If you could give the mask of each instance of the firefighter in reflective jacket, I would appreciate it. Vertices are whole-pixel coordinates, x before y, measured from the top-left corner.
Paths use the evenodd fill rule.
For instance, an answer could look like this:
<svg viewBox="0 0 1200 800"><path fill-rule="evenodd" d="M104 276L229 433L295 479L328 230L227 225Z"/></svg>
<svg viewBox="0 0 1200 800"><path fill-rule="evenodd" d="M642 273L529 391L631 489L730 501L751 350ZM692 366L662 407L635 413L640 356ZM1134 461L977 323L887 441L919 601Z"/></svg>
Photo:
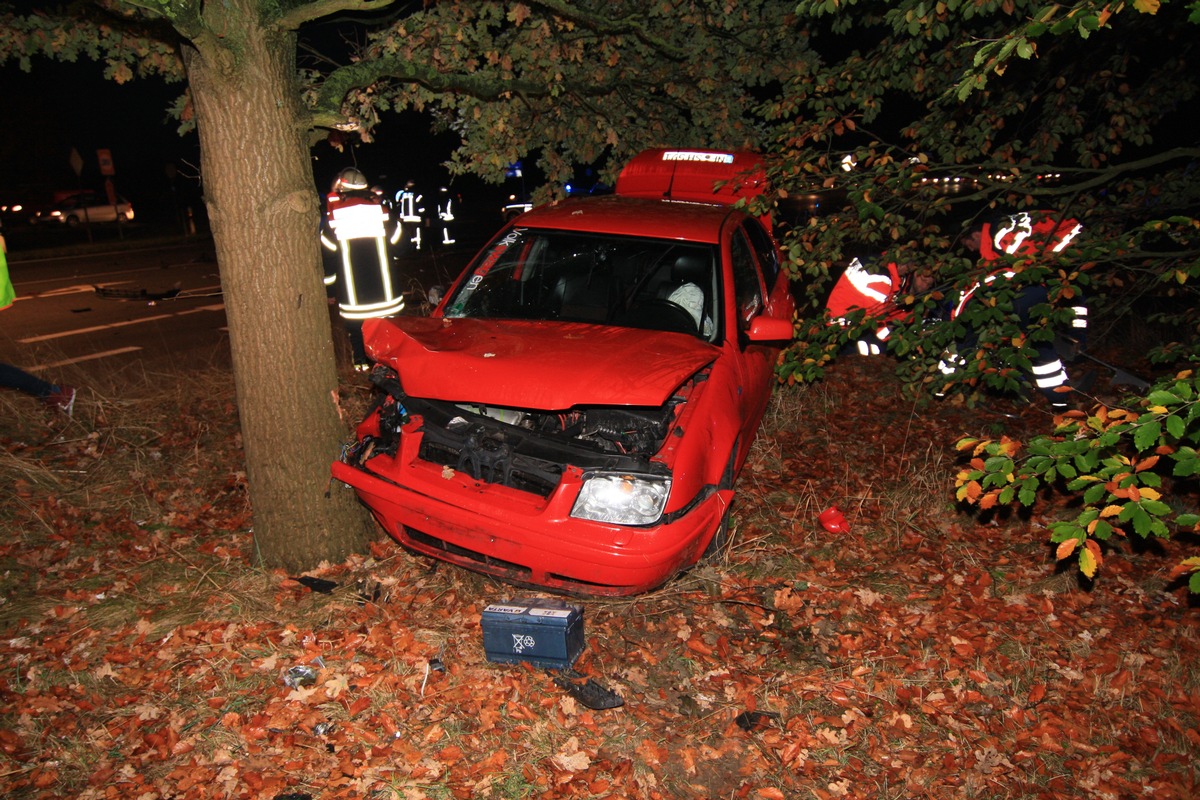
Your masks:
<svg viewBox="0 0 1200 800"><path fill-rule="evenodd" d="M447 187L440 187L437 202L437 216L441 233L441 245L448 245L453 244L457 241L453 238L451 227L455 220L453 207L455 198Z"/></svg>
<svg viewBox="0 0 1200 800"><path fill-rule="evenodd" d="M1014 277L1021 261L1034 261L1048 254L1064 251L1083 228L1076 220L1057 217L1052 212L1015 213L996 222L986 222L968 231L963 241L967 248L978 251L984 261L989 263L1010 262L1004 267L996 270L961 294L950 314L951 319L957 318L967 304L980 290L996 281ZM1053 342L1035 342L1037 352L1031 363L1033 382L1057 412L1069 408L1066 394L1056 390L1069 384L1069 376ZM1036 321L1031 314L1033 307L1050 302L1048 292L1044 285L1035 284L1024 287L1013 300L1013 308L1024 330ZM1080 296L1073 299L1072 339L1081 347L1085 338L1088 321L1087 308ZM966 363L961 355L947 354L938 366L944 376L951 376Z"/></svg>
<svg viewBox="0 0 1200 800"><path fill-rule="evenodd" d="M348 167L338 174L327 197L327 211L321 237L323 246L332 256L326 259L325 285L336 290L339 311L351 340L356 368L361 369L368 366L362 338L361 326L363 319L392 316L404 309L404 298L392 281L388 243L388 231L391 221L379 193L371 190L362 171Z"/></svg>
<svg viewBox="0 0 1200 800"><path fill-rule="evenodd" d="M890 331L889 322L898 310L893 301L900 291L900 276L896 264L888 262L883 272L869 270L858 257L852 259L834 286L826 303L827 313L833 322L844 327L849 324L847 314L860 309L865 319L874 325L874 329L866 332L855 341L855 348L860 355L878 355L884 351Z"/></svg>
<svg viewBox="0 0 1200 800"><path fill-rule="evenodd" d="M889 262L881 265L878 259L870 258L862 259L855 257L849 264L834 286L826 303L826 311L832 322L843 327L849 326L848 315L852 312L862 310L864 319L871 327L857 338L851 349L861 355L880 355L886 350L887 342L896 323L911 320L912 314L910 310L900 305L900 298L906 291L925 292L931 288L932 280L926 275L913 275L911 266Z"/></svg>
<svg viewBox="0 0 1200 800"><path fill-rule="evenodd" d="M402 189L397 192L394 199L398 220L397 231L402 226L407 226L405 232L408 243L412 245L412 250L421 251L422 243L422 228L424 224L424 197L418 190L413 181L409 180Z"/></svg>

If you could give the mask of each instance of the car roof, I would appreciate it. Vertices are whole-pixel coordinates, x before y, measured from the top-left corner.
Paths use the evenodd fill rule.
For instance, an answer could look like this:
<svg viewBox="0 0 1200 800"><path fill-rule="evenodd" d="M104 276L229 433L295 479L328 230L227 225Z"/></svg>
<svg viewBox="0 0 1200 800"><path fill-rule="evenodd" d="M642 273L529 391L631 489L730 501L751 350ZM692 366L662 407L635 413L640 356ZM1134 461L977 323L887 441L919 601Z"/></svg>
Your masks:
<svg viewBox="0 0 1200 800"><path fill-rule="evenodd" d="M537 207L517 218L514 227L547 229L681 240L712 244L719 243L722 224L731 216L746 216L742 211L725 206L688 202L644 199L608 195L598 197L572 199Z"/></svg>

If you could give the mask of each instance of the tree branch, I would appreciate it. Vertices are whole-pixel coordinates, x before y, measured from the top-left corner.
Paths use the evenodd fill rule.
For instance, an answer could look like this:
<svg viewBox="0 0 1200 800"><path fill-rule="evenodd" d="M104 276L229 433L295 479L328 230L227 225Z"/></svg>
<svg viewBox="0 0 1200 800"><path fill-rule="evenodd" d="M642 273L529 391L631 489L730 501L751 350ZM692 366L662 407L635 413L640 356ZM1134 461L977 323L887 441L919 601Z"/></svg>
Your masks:
<svg viewBox="0 0 1200 800"><path fill-rule="evenodd" d="M497 100L509 94L521 94L531 96L542 96L550 94L551 86L543 82L497 79L476 74L447 74L438 72L435 67L392 58L380 58L370 61L363 61L338 68L327 77L318 93L314 115L320 125L328 127L331 121L339 121L342 102L349 92L357 88L368 86L381 79L390 79L405 83L417 84L434 92L465 94L482 99ZM591 93L604 93L604 88L589 86Z"/></svg>
<svg viewBox="0 0 1200 800"><path fill-rule="evenodd" d="M1046 168L1046 172L1095 174L1090 179L1057 187L1043 187L1030 193L1039 195L1052 196L1072 194L1106 184L1118 176L1157 166L1175 160L1200 158L1200 147L1179 147L1157 153L1142 159L1110 166L1102 170L1084 170L1068 168Z"/></svg>
<svg viewBox="0 0 1200 800"><path fill-rule="evenodd" d="M688 57L689 51L675 46L658 37L648 33L644 26L628 22L622 22L582 11L568 0L533 0L532 4L541 7L558 16L579 22L595 32L606 35L632 33L641 41L673 60L682 60Z"/></svg>
<svg viewBox="0 0 1200 800"><path fill-rule="evenodd" d="M386 8L394 4L397 0L313 0L283 12L279 17L277 23L280 28L287 30L295 30L303 23L322 18L343 11L375 11Z"/></svg>

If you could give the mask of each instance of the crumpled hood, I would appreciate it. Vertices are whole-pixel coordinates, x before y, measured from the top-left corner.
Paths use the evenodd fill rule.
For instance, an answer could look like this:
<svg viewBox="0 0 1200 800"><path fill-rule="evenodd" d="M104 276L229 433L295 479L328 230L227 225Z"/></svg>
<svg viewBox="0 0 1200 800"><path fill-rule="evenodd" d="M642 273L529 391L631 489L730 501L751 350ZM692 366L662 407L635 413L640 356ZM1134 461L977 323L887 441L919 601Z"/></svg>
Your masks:
<svg viewBox="0 0 1200 800"><path fill-rule="evenodd" d="M579 405L607 405L660 406L691 375L715 359L719 351L715 346L685 334L577 323L456 318L402 317L364 321L363 330L368 355L396 369L405 392L415 397L542 410L560 410Z"/></svg>

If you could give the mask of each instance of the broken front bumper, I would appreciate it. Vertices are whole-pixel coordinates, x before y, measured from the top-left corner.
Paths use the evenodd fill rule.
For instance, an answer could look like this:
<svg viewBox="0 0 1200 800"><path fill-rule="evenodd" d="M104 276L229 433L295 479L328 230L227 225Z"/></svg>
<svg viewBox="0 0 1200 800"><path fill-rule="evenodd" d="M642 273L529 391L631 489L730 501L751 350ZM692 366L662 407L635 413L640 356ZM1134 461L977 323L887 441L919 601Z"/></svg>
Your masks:
<svg viewBox="0 0 1200 800"><path fill-rule="evenodd" d="M568 466L555 490L545 497L477 480L464 473L418 459L419 436L404 436L396 456L376 455L360 467L338 461L333 464L333 477L352 487L392 537L409 549L514 583L582 595L632 595L653 589L698 560L717 529L732 498L732 491L711 491L681 514L667 516L668 521L646 527L621 526L575 519L569 516L585 477L579 469Z"/></svg>

